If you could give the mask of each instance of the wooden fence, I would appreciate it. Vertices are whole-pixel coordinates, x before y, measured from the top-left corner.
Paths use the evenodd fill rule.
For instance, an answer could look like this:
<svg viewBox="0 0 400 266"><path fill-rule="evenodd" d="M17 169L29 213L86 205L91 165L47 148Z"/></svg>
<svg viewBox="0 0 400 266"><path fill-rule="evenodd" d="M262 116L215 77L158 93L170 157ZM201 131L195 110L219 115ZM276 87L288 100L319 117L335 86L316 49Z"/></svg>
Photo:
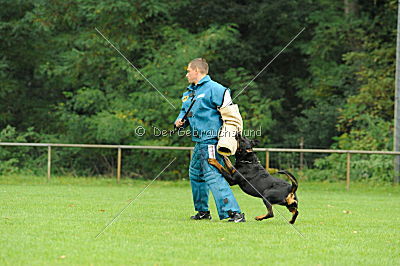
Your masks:
<svg viewBox="0 0 400 266"><path fill-rule="evenodd" d="M117 182L120 183L122 162L122 149L146 149L169 150L188 150L192 154L193 147L160 146L146 146L124 145L107 145L85 144L66 144L44 143L16 143L0 142L0 146L19 146L42 147L47 147L48 151L47 177L50 181L51 175L51 161L52 147L65 147L88 148L94 148L117 149ZM391 155L400 155L400 152L388 151L376 151L354 150L341 150L319 149L299 149L277 148L256 148L253 150L267 153L266 154L266 163L265 167L269 169L270 153L273 152L308 153L332 153L347 154L346 184L346 189L348 190L350 186L350 177L351 155L354 154L368 154Z"/></svg>

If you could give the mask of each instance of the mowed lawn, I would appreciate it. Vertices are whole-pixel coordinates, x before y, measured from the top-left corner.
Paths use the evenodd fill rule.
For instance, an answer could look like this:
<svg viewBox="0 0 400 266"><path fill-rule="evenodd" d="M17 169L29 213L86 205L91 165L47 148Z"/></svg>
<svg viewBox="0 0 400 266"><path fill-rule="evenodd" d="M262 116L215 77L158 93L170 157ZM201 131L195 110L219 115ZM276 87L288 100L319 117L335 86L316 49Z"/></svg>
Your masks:
<svg viewBox="0 0 400 266"><path fill-rule="evenodd" d="M188 264L237 265L243 264L252 265L333 265L400 265L400 188L387 185L352 184L350 191L346 191L343 184L301 182L298 192L300 203L300 214L294 228L285 221L291 218L285 207L275 206L275 218L258 222L253 217L266 212L261 200L248 196L235 187L234 192L249 222L236 224L218 220L214 202L210 199L213 221L192 221L187 218L194 213L192 203L189 181L170 182L156 181L135 201L98 238L94 237L151 181L138 181L124 180L119 185L112 179L68 178L53 178L49 183L43 178L22 176L0 177L0 265L34 264L39 265L60 264L73 265L144 264L155 265Z"/></svg>

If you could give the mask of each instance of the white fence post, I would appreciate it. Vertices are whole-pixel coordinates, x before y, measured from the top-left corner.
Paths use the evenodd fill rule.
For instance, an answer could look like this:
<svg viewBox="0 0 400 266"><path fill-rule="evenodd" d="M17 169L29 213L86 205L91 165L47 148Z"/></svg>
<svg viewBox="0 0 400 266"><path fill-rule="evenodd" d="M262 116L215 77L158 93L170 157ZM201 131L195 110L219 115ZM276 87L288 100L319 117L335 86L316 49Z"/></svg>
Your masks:
<svg viewBox="0 0 400 266"><path fill-rule="evenodd" d="M351 163L351 154L349 153L347 153L347 163L346 178L346 189L349 190L350 184L350 171L351 167L350 169Z"/></svg>
<svg viewBox="0 0 400 266"><path fill-rule="evenodd" d="M48 162L47 167L48 165L47 169L48 167L47 171L47 175L48 181L50 181L51 175L51 145L48 145Z"/></svg>
<svg viewBox="0 0 400 266"><path fill-rule="evenodd" d="M121 173L121 163L122 151L120 147L118 149L117 169L117 183L121 182L120 181Z"/></svg>

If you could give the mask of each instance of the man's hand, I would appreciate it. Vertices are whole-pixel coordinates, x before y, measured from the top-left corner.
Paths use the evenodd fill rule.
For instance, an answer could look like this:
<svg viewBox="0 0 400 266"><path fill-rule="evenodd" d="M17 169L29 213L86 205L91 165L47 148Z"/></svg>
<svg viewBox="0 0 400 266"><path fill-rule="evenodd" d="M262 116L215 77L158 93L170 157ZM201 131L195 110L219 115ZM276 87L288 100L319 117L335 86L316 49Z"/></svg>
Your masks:
<svg viewBox="0 0 400 266"><path fill-rule="evenodd" d="M175 127L178 128L182 127L185 123L186 122L181 119L177 120L175 123Z"/></svg>

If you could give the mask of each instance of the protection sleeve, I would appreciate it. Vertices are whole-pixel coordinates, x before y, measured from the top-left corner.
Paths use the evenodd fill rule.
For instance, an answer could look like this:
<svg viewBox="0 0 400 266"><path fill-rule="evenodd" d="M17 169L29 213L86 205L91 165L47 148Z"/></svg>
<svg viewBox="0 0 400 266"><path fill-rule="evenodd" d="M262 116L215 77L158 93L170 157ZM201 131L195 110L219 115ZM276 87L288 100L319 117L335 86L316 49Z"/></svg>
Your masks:
<svg viewBox="0 0 400 266"><path fill-rule="evenodd" d="M235 154L237 149L237 141L235 137L238 132L242 133L243 125L242 117L241 117L238 106L237 104L232 104L219 109L223 123L219 133L219 140L217 146L217 152L223 155L227 156Z"/></svg>

